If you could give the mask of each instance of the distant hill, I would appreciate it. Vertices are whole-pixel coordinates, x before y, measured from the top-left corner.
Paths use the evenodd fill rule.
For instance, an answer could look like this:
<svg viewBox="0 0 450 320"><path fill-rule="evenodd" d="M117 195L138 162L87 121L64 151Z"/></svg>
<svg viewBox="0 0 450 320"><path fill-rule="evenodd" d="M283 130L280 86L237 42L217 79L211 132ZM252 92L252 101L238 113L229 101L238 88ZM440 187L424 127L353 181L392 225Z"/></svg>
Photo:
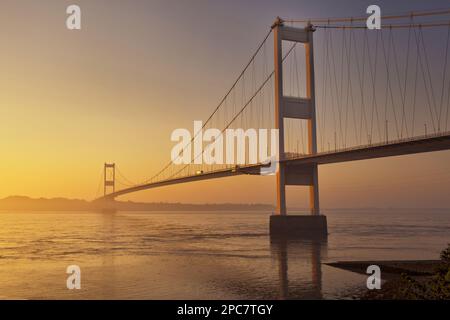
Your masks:
<svg viewBox="0 0 450 320"><path fill-rule="evenodd" d="M53 198L38 198L36 199L23 196L11 196L0 200L0 210L21 211L96 211L100 209L99 204L79 199ZM232 204L228 203L218 204L194 204L172 203L145 203L126 201L128 202L115 201L113 206L118 210L125 211L253 211L257 210L269 212L274 210L273 206L265 204Z"/></svg>
<svg viewBox="0 0 450 320"><path fill-rule="evenodd" d="M55 211L59 210L76 211L81 211L88 210L92 207L89 201L81 200L76 200L61 198L54 198L50 199L44 198L39 198L35 199L23 196L11 196L0 200L0 210L21 210L44 211Z"/></svg>

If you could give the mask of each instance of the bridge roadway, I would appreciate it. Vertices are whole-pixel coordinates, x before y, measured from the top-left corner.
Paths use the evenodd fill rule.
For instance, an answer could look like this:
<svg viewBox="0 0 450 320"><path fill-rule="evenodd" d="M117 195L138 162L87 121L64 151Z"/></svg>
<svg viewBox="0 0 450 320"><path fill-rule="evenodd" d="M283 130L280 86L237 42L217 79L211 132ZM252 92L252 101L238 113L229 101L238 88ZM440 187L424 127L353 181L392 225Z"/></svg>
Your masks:
<svg viewBox="0 0 450 320"><path fill-rule="evenodd" d="M313 163L320 165L347 162L351 161L372 159L420 153L448 150L450 149L450 132L411 138L374 144L342 149L335 151L323 152L311 155L288 154L281 162L289 166L293 165L298 166L307 166ZM139 191L165 186L183 183L206 180L245 174L255 175L259 174L261 167L268 165L258 164L253 165L239 166L182 177L169 179L135 186L117 191L96 200L110 200L122 195Z"/></svg>

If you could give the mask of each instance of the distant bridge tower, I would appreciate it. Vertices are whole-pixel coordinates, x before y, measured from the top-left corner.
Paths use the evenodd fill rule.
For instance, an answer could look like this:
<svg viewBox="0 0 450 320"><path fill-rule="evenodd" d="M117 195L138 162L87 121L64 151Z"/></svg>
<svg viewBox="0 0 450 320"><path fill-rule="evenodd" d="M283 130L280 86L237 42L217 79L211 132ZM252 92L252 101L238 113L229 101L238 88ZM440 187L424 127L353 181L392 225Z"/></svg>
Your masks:
<svg viewBox="0 0 450 320"><path fill-rule="evenodd" d="M113 194L115 191L115 163L110 164L106 163L104 165L104 196L108 195L107 194L108 188L111 188Z"/></svg>
<svg viewBox="0 0 450 320"><path fill-rule="evenodd" d="M309 154L317 154L316 119L315 96L314 65L313 36L314 28L310 25L302 29L285 26L282 19L278 18L272 26L274 33L274 58L275 80L275 126L279 131L279 169L277 173L277 214L271 217L270 225L271 235L284 235L327 236L327 225L325 216L320 215L319 200L318 171L317 163L313 163L307 167L303 166L288 165L282 162L285 157L284 145L285 139L284 122L285 118L304 120L308 121L308 148ZM303 44L305 49L306 63L306 97L295 97L285 96L283 92L283 59L282 44L283 40ZM309 186L310 198L310 216L287 216L286 199L286 189L287 185L304 186Z"/></svg>

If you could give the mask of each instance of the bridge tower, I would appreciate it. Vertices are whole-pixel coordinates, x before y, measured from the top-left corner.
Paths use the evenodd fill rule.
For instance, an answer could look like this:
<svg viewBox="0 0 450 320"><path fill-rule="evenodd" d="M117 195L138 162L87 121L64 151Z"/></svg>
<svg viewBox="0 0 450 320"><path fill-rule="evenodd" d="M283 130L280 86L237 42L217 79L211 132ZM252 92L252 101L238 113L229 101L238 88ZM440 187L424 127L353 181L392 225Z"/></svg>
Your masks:
<svg viewBox="0 0 450 320"><path fill-rule="evenodd" d="M327 233L327 226L326 217L320 214L318 176L318 167L316 163L305 166L288 165L283 162L285 155L284 118L297 119L301 121L307 120L308 126L308 154L317 154L315 91L314 68L313 37L314 28L310 25L304 28L297 28L285 26L282 19L278 17L272 27L274 32L274 58L275 80L275 126L279 131L279 169L277 173L277 204L276 215L271 215L270 226L271 235L289 236L326 237ZM283 54L282 46L283 40L303 44L305 49L306 65L306 97L297 97L285 96L283 92ZM287 215L286 200L286 189L288 185L295 186L308 186L310 195L310 216Z"/></svg>
<svg viewBox="0 0 450 320"><path fill-rule="evenodd" d="M115 163L110 164L106 163L104 165L104 196L106 196L108 187L112 188L112 192L115 192Z"/></svg>

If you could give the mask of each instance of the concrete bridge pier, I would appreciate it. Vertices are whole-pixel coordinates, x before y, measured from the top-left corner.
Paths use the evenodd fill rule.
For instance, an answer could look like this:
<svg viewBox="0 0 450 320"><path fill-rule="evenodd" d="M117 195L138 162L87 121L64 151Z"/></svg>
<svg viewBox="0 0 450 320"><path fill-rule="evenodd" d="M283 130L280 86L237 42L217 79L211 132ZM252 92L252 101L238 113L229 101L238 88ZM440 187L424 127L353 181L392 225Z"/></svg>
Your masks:
<svg viewBox="0 0 450 320"><path fill-rule="evenodd" d="M296 119L308 122L308 148L309 154L317 154L316 116L315 97L313 35L314 29L311 25L301 29L285 26L282 19L278 18L272 26L274 33L274 55L275 77L275 128L279 129L278 154L280 161L285 159L284 118ZM271 237L296 238L327 238L327 218L320 214L319 200L318 169L317 163L313 163L308 166L302 166L290 165L280 162L277 174L277 213L270 217L270 231ZM306 66L306 97L299 97L285 96L283 92L283 59L282 44L283 40L302 44L305 48ZM310 216L293 215L287 216L285 188L289 185L298 186L308 186L310 195Z"/></svg>
<svg viewBox="0 0 450 320"><path fill-rule="evenodd" d="M327 221L326 216L322 215L312 216L314 215L287 215L283 216L279 215L272 215L270 218L270 235L271 239L300 239L323 240L327 239L328 234L327 229Z"/></svg>

